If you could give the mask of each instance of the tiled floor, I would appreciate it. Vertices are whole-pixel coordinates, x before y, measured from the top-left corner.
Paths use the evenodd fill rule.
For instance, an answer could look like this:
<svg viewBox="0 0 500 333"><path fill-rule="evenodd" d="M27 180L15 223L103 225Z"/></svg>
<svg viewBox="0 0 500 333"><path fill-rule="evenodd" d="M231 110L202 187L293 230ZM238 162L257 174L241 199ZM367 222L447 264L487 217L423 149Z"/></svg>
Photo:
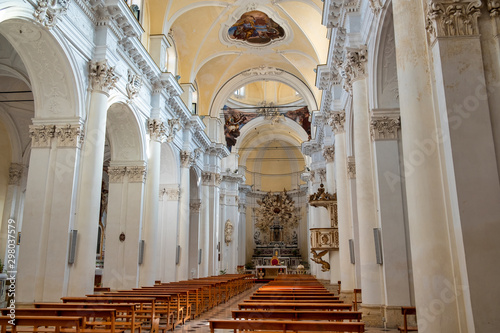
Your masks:
<svg viewBox="0 0 500 333"><path fill-rule="evenodd" d="M220 305L201 315L200 318L186 322L186 324L182 326L177 326L173 333L205 333L210 332L208 320L213 319L231 319L231 310L236 309L238 303L247 298L257 289L262 285L256 285L253 290L249 290L231 299L226 303ZM366 332L374 333L391 332L399 332L395 329L387 329L387 330L376 328L366 327ZM219 330L216 332L232 332L232 330Z"/></svg>

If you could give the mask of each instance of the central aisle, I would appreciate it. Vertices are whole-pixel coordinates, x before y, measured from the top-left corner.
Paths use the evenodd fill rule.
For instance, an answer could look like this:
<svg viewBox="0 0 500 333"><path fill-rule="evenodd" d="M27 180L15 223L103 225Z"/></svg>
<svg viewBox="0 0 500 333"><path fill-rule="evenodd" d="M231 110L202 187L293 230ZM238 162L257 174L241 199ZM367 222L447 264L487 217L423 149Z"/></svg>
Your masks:
<svg viewBox="0 0 500 333"><path fill-rule="evenodd" d="M215 307L209 311L203 313L200 317L185 323L185 325L177 326L173 333L209 333L210 331L208 319L231 319L231 311L238 308L237 304L250 297L254 292L265 284L255 284L254 287L230 299L228 302ZM398 329L386 329L367 327L366 328L365 332L376 333L390 332L397 333ZM218 330L217 333L232 333L232 330Z"/></svg>

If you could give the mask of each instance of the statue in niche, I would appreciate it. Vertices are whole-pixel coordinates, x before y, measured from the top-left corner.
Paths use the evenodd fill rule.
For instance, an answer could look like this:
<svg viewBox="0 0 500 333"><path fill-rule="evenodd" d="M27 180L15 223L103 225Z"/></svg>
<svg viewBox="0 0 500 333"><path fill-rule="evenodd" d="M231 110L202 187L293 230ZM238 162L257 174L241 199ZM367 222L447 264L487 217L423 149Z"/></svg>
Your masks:
<svg viewBox="0 0 500 333"><path fill-rule="evenodd" d="M226 245L230 245L229 244L232 240L233 229L234 229L232 224L230 220L228 219L225 224L224 233L224 237Z"/></svg>
<svg viewBox="0 0 500 333"><path fill-rule="evenodd" d="M298 236L296 231L294 229L292 236L291 244L296 245L298 244Z"/></svg>

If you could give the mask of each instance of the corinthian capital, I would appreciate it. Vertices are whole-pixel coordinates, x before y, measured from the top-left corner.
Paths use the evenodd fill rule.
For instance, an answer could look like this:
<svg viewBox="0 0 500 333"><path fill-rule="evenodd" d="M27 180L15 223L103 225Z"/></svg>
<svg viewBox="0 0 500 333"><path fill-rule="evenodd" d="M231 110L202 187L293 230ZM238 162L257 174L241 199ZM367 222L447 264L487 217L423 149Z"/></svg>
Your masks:
<svg viewBox="0 0 500 333"><path fill-rule="evenodd" d="M59 19L62 15L66 14L68 6L69 6L70 0L38 0L34 15L35 19L41 24L50 29L56 25Z"/></svg>
<svg viewBox="0 0 500 333"><path fill-rule="evenodd" d="M69 124L64 126L57 126L55 132L56 137L57 135L58 147L75 147L80 148L83 141L83 130L81 125L73 125Z"/></svg>
<svg viewBox="0 0 500 333"><path fill-rule="evenodd" d="M115 85L119 78L114 72L114 67L108 66L107 62L108 61L105 60L96 62L92 61L89 64L89 75L92 89L94 90L101 91L108 94L110 90L114 88Z"/></svg>
<svg viewBox="0 0 500 333"><path fill-rule="evenodd" d="M376 141L377 140L396 140L398 136L398 130L400 127L400 122L399 117L389 117L386 116L382 117L372 117L371 124L370 124L372 140Z"/></svg>
<svg viewBox="0 0 500 333"><path fill-rule="evenodd" d="M184 151L180 151L180 161L181 167L186 168L187 168L192 164L193 160L192 156L190 151L186 151L182 150Z"/></svg>
<svg viewBox="0 0 500 333"><path fill-rule="evenodd" d="M367 50L366 46L359 49L352 49L347 51L345 60L342 66L344 73L344 89L347 91L352 93L352 83L358 80L364 79L366 76Z"/></svg>
<svg viewBox="0 0 500 333"><path fill-rule="evenodd" d="M148 122L148 128L151 140L159 142L163 142L165 141L167 128L164 122L159 119L150 119Z"/></svg>
<svg viewBox="0 0 500 333"><path fill-rule="evenodd" d="M330 113L330 116L328 120L328 125L332 127L332 129L335 134L339 134L344 132L345 116L345 111L335 111Z"/></svg>
<svg viewBox="0 0 500 333"><path fill-rule="evenodd" d="M325 146L323 150L323 156L328 164L328 162L332 162L334 161L335 153L335 146L331 145L332 146Z"/></svg>
<svg viewBox="0 0 500 333"><path fill-rule="evenodd" d="M500 0L488 0L487 4L488 8L489 13L490 11L490 16L493 17L499 17L500 15Z"/></svg>
<svg viewBox="0 0 500 333"><path fill-rule="evenodd" d="M431 38L431 42L440 37L453 37L479 35L478 19L482 5L481 0L429 0L426 13L427 19L426 28Z"/></svg>
<svg viewBox="0 0 500 333"><path fill-rule="evenodd" d="M51 143L51 139L55 136L55 125L39 125L41 126L33 125L29 125L29 134L32 140L32 147L50 147Z"/></svg>

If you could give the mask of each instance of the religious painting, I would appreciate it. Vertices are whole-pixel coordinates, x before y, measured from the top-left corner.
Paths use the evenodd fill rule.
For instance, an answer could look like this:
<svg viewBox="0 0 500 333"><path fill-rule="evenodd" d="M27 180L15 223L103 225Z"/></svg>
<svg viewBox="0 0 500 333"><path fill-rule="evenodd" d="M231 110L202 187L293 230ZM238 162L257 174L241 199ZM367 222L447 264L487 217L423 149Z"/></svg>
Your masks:
<svg viewBox="0 0 500 333"><path fill-rule="evenodd" d="M255 44L265 44L270 42L270 41L284 37L284 29L278 24L268 17L268 15L260 11L254 11L256 10L244 13L237 22L232 25L228 32L229 37L234 40L240 40Z"/></svg>

